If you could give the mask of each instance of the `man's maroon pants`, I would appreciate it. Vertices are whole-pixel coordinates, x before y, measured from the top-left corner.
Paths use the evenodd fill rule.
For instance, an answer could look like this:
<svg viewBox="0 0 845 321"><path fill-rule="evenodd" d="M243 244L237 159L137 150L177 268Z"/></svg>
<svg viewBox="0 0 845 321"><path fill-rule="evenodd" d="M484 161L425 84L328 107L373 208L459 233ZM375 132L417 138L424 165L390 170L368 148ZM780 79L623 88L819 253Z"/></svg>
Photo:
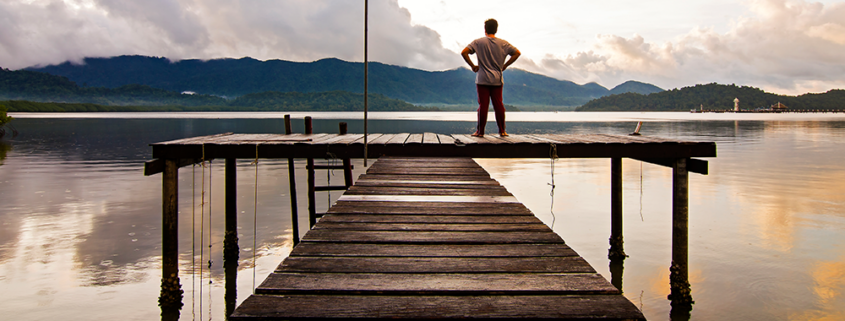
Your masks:
<svg viewBox="0 0 845 321"><path fill-rule="evenodd" d="M499 133L505 133L505 109L503 104L502 93L503 86L477 85L478 99L479 107L477 111L478 116L477 133L484 135L487 118L489 105L491 98L492 101Z"/></svg>

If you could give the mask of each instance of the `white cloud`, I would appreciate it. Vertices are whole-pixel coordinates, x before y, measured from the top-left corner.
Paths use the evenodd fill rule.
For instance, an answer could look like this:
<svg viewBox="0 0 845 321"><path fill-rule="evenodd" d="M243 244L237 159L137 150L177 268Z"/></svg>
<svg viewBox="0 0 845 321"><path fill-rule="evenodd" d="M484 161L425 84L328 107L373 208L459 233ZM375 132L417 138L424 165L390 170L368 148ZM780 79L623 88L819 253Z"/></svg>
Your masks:
<svg viewBox="0 0 845 321"><path fill-rule="evenodd" d="M171 59L237 57L249 56L259 59L279 59L299 61L311 61L328 57L335 57L346 60L363 61L363 1L312 0L308 1L284 0L56 0L8 0L0 3L0 63L2 67L16 69L38 64L48 64L90 57L136 54L167 57ZM438 33L424 26L411 25L409 11L399 7L395 0L370 2L369 60L411 67L430 69L447 69L459 65L460 57L443 47Z"/></svg>
<svg viewBox="0 0 845 321"><path fill-rule="evenodd" d="M521 66L534 71L547 73L558 78L595 81L604 84L614 85L630 79L654 83L665 88L672 88L707 82L734 83L758 86L767 90L787 94L800 94L808 91L821 92L834 88L845 88L845 24L845 3L825 4L800 1L770 0L757 0L748 4L753 16L738 18L727 32L720 33L708 28L696 28L673 40L661 44L648 42L641 36L622 37L614 35L601 35L596 38L592 51L580 52L562 57L548 56L539 64L527 62Z"/></svg>
<svg viewBox="0 0 845 321"><path fill-rule="evenodd" d="M627 1L615 0L592 2L545 1L527 2L511 8L503 2L487 10L477 10L478 1L403 2L410 12L394 0L370 1L369 60L429 70L444 70L464 65L456 51L481 34L482 20L494 15L502 24L501 35L519 47L524 54L515 67L579 83L596 82L608 87L633 79L671 88L711 82L751 85L775 92L791 94L845 87L845 14L845 2L825 4L800 0L753 0L740 3L723 0L681 2L659 1L631 7ZM251 57L259 59L310 61L330 57L353 61L363 61L363 1L335 0L0 0L0 66L13 69L92 57L132 54L167 57L173 60L190 58Z"/></svg>

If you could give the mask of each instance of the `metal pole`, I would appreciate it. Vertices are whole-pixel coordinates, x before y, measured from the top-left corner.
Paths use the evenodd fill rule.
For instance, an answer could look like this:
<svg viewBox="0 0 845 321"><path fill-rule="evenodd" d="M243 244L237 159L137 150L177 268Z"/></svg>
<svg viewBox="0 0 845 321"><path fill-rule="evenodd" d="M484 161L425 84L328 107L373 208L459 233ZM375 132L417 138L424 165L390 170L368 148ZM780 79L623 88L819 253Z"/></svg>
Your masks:
<svg viewBox="0 0 845 321"><path fill-rule="evenodd" d="M364 14L365 12L364 37L364 162L363 164L365 168L367 166L368 148L368 0L365 0L365 7Z"/></svg>

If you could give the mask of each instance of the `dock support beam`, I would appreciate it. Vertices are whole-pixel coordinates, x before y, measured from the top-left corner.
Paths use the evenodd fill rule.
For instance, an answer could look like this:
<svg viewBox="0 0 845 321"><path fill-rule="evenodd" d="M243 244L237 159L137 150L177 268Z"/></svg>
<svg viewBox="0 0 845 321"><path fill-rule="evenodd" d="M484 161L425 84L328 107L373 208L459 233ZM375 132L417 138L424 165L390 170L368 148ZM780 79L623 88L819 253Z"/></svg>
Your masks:
<svg viewBox="0 0 845 321"><path fill-rule="evenodd" d="M672 263L670 269L670 284L671 292L668 298L672 301L673 308L690 308L694 302L692 299L688 271L688 251L689 191L688 189L689 177L687 169L687 158L679 158L674 161L673 168L673 213L672 236Z"/></svg>
<svg viewBox="0 0 845 321"><path fill-rule="evenodd" d="M162 310L162 315L175 313L178 315L178 311L182 306L183 291L180 284L178 264L178 159L165 159L162 184L163 199L162 216L162 269L161 290L159 300L159 304Z"/></svg>
<svg viewBox="0 0 845 321"><path fill-rule="evenodd" d="M622 196L623 192L622 183L622 158L615 157L611 159L611 236L609 241L610 245L608 256L610 259L627 257L624 251L623 242L623 200Z"/></svg>
<svg viewBox="0 0 845 321"><path fill-rule="evenodd" d="M295 169L295 163L294 158L288 158L289 185L290 191L291 221L293 246L296 246L300 240L299 233L298 212L296 188ZM287 135L292 134L291 118L289 114L284 115L285 133Z"/></svg>

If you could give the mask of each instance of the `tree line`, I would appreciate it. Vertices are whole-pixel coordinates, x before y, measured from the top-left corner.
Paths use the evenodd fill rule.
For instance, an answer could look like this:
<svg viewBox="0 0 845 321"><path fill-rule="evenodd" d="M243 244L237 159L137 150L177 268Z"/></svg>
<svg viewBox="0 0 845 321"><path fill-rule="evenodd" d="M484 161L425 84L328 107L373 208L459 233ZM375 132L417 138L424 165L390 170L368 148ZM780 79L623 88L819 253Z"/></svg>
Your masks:
<svg viewBox="0 0 845 321"><path fill-rule="evenodd" d="M734 106L734 99L738 98L741 110L751 110L761 108L768 108L779 102L791 109L845 109L845 90L837 89L818 94L809 93L797 96L780 95L769 93L754 87L746 86L726 85L710 83L644 95L635 93L626 93L607 96L593 100L576 109L578 111L688 111L702 108L706 110L732 110Z"/></svg>

